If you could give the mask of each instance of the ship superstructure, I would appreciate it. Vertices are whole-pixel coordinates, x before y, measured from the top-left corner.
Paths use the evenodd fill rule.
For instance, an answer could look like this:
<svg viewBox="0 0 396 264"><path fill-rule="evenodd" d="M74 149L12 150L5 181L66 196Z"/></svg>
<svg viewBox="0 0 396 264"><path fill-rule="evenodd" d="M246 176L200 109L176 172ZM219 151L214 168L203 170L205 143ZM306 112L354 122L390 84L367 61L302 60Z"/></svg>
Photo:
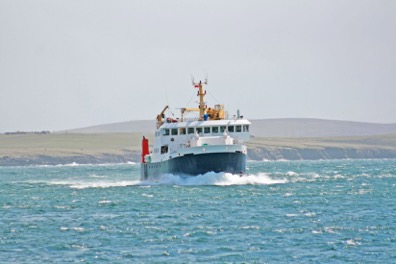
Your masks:
<svg viewBox="0 0 396 264"><path fill-rule="evenodd" d="M237 174L243 174L246 169L247 147L243 144L250 139L249 127L251 123L238 114L232 119L228 119L223 105L218 104L213 107L207 107L204 100L206 93L202 85L207 84L207 79L204 83L200 82L196 83L193 80L193 86L198 89L197 95L200 99L198 108L181 108L181 117L177 119L171 118L165 118L165 113L169 106L166 106L157 116L157 120L154 144L152 152L150 154L148 140L143 137L142 148L141 175L141 180L154 179L158 178L164 174L173 174L183 176L194 176L211 172L227 172ZM185 115L189 112L199 112L198 118L191 120L186 120Z"/></svg>

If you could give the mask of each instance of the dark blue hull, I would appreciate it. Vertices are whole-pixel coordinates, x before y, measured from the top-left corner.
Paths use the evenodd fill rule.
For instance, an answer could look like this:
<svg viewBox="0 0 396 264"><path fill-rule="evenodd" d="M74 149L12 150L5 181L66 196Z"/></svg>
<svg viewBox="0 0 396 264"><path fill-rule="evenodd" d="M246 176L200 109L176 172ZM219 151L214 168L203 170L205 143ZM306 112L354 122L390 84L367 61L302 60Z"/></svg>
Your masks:
<svg viewBox="0 0 396 264"><path fill-rule="evenodd" d="M156 178L164 174L171 174L185 176L195 176L209 172L226 172L236 174L241 174L246 172L246 154L237 152L231 153L215 153L199 154L197 155L191 154L173 158L165 161L153 163L141 163L141 179L144 180Z"/></svg>

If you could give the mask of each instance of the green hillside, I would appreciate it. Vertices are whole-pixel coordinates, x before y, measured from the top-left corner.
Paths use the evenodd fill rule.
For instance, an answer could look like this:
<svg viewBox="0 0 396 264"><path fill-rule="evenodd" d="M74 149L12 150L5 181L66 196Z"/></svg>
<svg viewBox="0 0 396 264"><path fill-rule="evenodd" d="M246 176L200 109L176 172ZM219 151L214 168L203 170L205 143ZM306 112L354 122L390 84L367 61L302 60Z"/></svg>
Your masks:
<svg viewBox="0 0 396 264"><path fill-rule="evenodd" d="M142 133L112 133L90 134L64 133L55 133L53 134L43 134L0 135L0 166L15 165L46 164L65 164L74 162L81 163L97 163L139 161ZM267 159L271 160L286 159L290 160L313 159L358 158L396 158L396 134L378 136L339 137L305 138L275 138L253 137L248 144L248 155L250 159L258 160ZM151 144L153 138L149 137Z"/></svg>
<svg viewBox="0 0 396 264"><path fill-rule="evenodd" d="M19 156L44 155L58 156L71 155L95 155L105 153L119 154L125 152L138 151L141 140L141 135L137 133L130 134L126 133L89 134L61 134L57 133L53 134L40 135L36 134L10 135L0 135L0 156Z"/></svg>
<svg viewBox="0 0 396 264"><path fill-rule="evenodd" d="M140 145L142 135L138 133L118 133L92 134L56 133L43 135L35 134L9 135L0 135L0 166L13 165L48 164L63 164L75 162L80 163L97 163L139 161Z"/></svg>
<svg viewBox="0 0 396 264"><path fill-rule="evenodd" d="M255 138L247 144L249 148L248 152L250 159L263 160L261 159L276 160L282 159L291 160L339 159L374 158L396 158L396 134L389 134L387 135L364 136L348 137L331 137L309 138Z"/></svg>

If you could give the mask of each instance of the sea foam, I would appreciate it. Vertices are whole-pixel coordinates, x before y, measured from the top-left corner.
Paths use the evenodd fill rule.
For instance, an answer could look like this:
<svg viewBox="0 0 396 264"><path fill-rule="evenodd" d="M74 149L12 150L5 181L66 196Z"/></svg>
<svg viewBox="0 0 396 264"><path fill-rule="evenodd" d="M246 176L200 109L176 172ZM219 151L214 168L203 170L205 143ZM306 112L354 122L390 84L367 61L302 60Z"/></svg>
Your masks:
<svg viewBox="0 0 396 264"><path fill-rule="evenodd" d="M95 174L88 175L89 178L77 179L54 180L44 181L27 181L32 184L63 185L64 185L74 189L99 188L124 187L131 186L142 186L165 185L188 186L200 186L209 185L220 186L243 185L259 185L282 184L288 182L288 180L281 178L272 178L268 175L264 173L251 174L245 175L240 175L228 173L218 173L210 172L205 174L196 176L183 176L170 174L166 174L157 179L143 181L137 180L130 180L104 179L108 176L99 176Z"/></svg>
<svg viewBox="0 0 396 264"><path fill-rule="evenodd" d="M146 185L179 185L183 186L196 185L215 185L219 186L240 185L257 185L280 184L288 182L286 179L274 179L264 173L253 174L245 175L240 175L228 173L218 173L210 172L205 174L191 177L185 177L177 175L169 174L164 175L157 180L151 181L142 181L141 184Z"/></svg>

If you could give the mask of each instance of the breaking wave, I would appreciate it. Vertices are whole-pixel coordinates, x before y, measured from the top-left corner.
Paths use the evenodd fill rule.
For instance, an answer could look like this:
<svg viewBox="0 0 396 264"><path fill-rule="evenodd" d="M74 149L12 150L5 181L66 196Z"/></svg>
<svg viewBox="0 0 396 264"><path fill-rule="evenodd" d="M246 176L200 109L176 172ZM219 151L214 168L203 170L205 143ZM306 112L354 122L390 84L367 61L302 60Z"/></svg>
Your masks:
<svg viewBox="0 0 396 264"><path fill-rule="evenodd" d="M139 181L129 181L121 180L123 181L107 180L83 180L79 181L75 180L51 180L46 182L40 181L29 181L29 183L36 184L58 185L64 185L74 189L98 188L124 187L129 186L137 185L141 182Z"/></svg>
<svg viewBox="0 0 396 264"><path fill-rule="evenodd" d="M27 181L32 184L63 185L75 189L98 188L124 187L131 186L144 186L167 185L192 186L200 186L209 185L220 186L243 185L259 185L282 184L288 182L288 180L281 178L272 178L265 173L261 173L245 175L237 175L229 173L217 173L212 172L202 175L188 177L176 175L168 174L156 179L146 181L134 180L103 179L107 176L89 176L89 178L80 179L80 180L75 179L70 179L42 181Z"/></svg>
<svg viewBox="0 0 396 264"><path fill-rule="evenodd" d="M169 174L163 176L157 180L149 181L142 181L141 184L144 185L179 185L183 186L196 185L214 185L219 186L242 185L259 185L280 184L288 182L286 179L274 179L264 173L253 174L245 175L239 175L228 173L218 173L210 172L205 174L192 177L186 177L175 175Z"/></svg>
<svg viewBox="0 0 396 264"><path fill-rule="evenodd" d="M42 165L20 166L23 167L33 167L42 168L61 167L107 167L125 165L131 165L135 166L140 164L140 163L129 161L128 162L124 162L116 163L118 162L112 163L77 163L75 162L63 164L51 165L46 164Z"/></svg>

